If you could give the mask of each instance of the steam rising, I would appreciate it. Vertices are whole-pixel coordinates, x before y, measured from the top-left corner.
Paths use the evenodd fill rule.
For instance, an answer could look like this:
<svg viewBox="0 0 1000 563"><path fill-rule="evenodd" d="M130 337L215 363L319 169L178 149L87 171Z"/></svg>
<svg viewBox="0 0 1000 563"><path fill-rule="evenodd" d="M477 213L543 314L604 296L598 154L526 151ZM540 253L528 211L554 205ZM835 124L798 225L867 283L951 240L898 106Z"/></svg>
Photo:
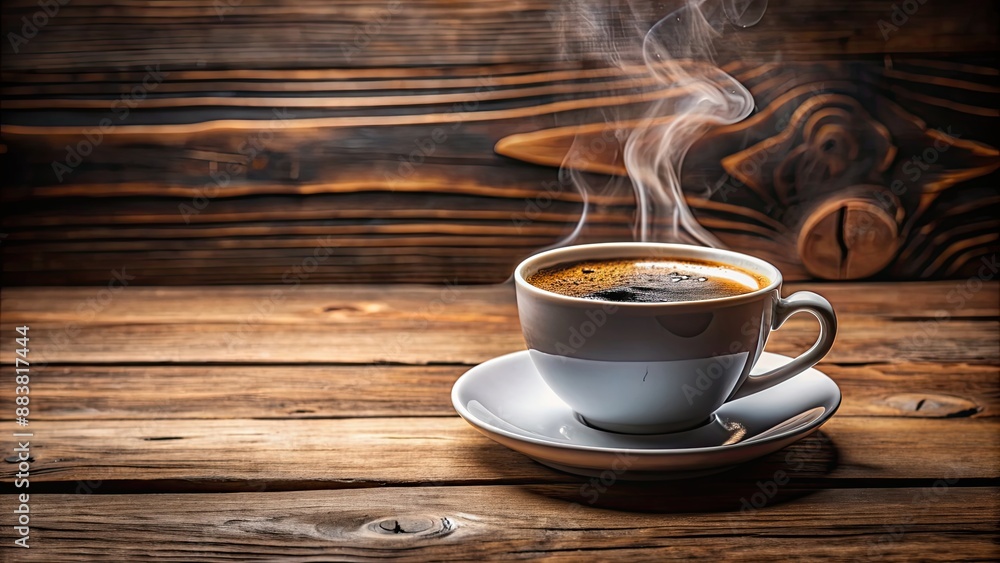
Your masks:
<svg viewBox="0 0 1000 563"><path fill-rule="evenodd" d="M767 5L766 0L684 0L677 9L646 30L638 13L622 16L621 25L614 29L594 27L599 18L587 12L601 7L586 0L578 0L571 7L584 28L583 33L611 63L623 67L640 61L650 77L654 77L659 89L677 94L662 97L648 106L636 123L635 115L623 116L636 125L628 130L618 130L618 135L624 138L624 162L635 191L637 210L634 238L643 241L680 242L718 247L722 243L697 223L684 199L680 181L682 164L692 144L711 127L735 123L747 117L754 108L753 98L747 89L714 64L715 44L727 24L740 28L754 25L762 18ZM588 215L587 193L601 193L593 179L570 166L569 161L586 152L578 137L565 162L560 177L572 181L584 198L584 212L575 230L561 244L570 243L578 236ZM604 115L609 123L622 119L622 115Z"/></svg>
<svg viewBox="0 0 1000 563"><path fill-rule="evenodd" d="M742 85L713 64L713 41L721 35L702 9L707 0L689 0L684 6L658 22L646 34L642 44L643 61L651 74L664 85L682 90L684 95L669 101L658 101L630 137L625 147L625 163L635 189L638 208L637 237L643 241L677 241L716 247L722 245L714 236L698 224L684 200L680 180L681 166L690 147L710 126L735 123L748 116L754 107L752 96ZM743 18L748 10L738 9L733 0L725 0L726 12ZM658 217L670 217L667 222Z"/></svg>

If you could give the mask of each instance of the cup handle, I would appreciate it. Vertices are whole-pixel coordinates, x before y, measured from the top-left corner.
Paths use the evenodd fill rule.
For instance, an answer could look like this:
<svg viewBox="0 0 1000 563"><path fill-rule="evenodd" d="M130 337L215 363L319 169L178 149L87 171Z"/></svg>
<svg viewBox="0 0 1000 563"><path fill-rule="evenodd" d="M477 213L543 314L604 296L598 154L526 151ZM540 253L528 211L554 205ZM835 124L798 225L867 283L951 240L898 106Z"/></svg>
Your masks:
<svg viewBox="0 0 1000 563"><path fill-rule="evenodd" d="M808 312L816 317L820 325L820 332L816 342L809 350L787 363L766 373L754 376L748 376L744 382L728 400L733 400L753 394L783 382L810 368L820 361L831 349L835 339L837 330L837 319L831 304L823 297L815 293L807 291L799 291L786 298L779 298L775 305L775 309L772 321L772 329L779 329L789 317L800 312Z"/></svg>

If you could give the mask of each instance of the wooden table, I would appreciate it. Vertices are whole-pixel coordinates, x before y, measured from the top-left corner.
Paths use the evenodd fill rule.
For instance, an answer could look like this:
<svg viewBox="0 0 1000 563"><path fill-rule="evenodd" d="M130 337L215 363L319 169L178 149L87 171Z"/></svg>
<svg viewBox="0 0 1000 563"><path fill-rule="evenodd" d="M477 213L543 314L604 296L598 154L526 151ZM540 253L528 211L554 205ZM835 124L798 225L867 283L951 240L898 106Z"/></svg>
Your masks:
<svg viewBox="0 0 1000 563"><path fill-rule="evenodd" d="M605 484L551 470L482 437L455 414L448 398L452 384L469 366L523 347L510 286L300 286L184 288L4 288L2 296L2 346L5 429L31 431L30 489L14 489L16 462L3 464L3 560L22 561L378 560L393 557L424 561L548 557L556 559L878 558L893 559L998 559L1000 400L998 333L998 283L975 279L932 283L792 285L824 293L839 311L842 333L821 369L837 380L845 397L839 412L819 433L781 452L717 476L682 482ZM11 420L15 326L30 325L31 426L18 429ZM816 330L808 318L795 318L767 344L770 351L792 355L812 342ZM13 494L30 491L30 550L12 548ZM592 505L588 485L605 489ZM779 470L787 473L790 482L775 485Z"/></svg>

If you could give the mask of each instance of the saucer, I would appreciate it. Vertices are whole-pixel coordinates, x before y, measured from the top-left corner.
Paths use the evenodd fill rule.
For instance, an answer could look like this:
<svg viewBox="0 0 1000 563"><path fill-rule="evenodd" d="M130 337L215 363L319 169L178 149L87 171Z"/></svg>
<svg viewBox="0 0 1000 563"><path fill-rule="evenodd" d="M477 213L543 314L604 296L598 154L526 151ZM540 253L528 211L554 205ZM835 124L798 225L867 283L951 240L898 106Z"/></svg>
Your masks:
<svg viewBox="0 0 1000 563"><path fill-rule="evenodd" d="M532 364L527 351L520 351L489 360L469 370L456 381L452 391L452 401L455 409L463 418L484 435L547 466L578 475L599 476L611 469L620 479L644 480L685 478L723 471L733 466L774 452L814 432L835 413L841 402L841 390L828 376L813 368L773 387L723 405L701 427L670 434L644 435L619 434L592 428L549 389ZM754 373L763 373L792 360L785 356L764 352L754 369Z"/></svg>

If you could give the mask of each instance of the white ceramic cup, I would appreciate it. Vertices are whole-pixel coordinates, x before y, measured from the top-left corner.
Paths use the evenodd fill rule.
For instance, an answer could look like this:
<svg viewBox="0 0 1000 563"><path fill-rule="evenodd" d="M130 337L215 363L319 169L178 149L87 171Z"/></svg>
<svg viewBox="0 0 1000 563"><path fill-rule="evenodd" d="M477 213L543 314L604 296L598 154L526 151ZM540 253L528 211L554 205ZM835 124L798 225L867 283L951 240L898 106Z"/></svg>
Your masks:
<svg viewBox="0 0 1000 563"><path fill-rule="evenodd" d="M818 294L802 290L782 299L780 294L782 278L777 268L760 259L732 251L677 244L643 243L604 243L565 247L540 253L524 260L514 272L519 318L532 362L549 387L591 425L608 431L640 434L676 432L704 424L723 403L772 387L812 367L828 353L835 339L837 320L831 304ZM540 269L583 260L633 258L706 260L746 270L769 281L765 287L745 294L715 299L664 303L624 303L572 297L540 289L528 283L527 278ZM784 365L763 374L750 376L771 331L780 327L788 317L799 312L809 312L819 320L820 334L814 346Z"/></svg>

